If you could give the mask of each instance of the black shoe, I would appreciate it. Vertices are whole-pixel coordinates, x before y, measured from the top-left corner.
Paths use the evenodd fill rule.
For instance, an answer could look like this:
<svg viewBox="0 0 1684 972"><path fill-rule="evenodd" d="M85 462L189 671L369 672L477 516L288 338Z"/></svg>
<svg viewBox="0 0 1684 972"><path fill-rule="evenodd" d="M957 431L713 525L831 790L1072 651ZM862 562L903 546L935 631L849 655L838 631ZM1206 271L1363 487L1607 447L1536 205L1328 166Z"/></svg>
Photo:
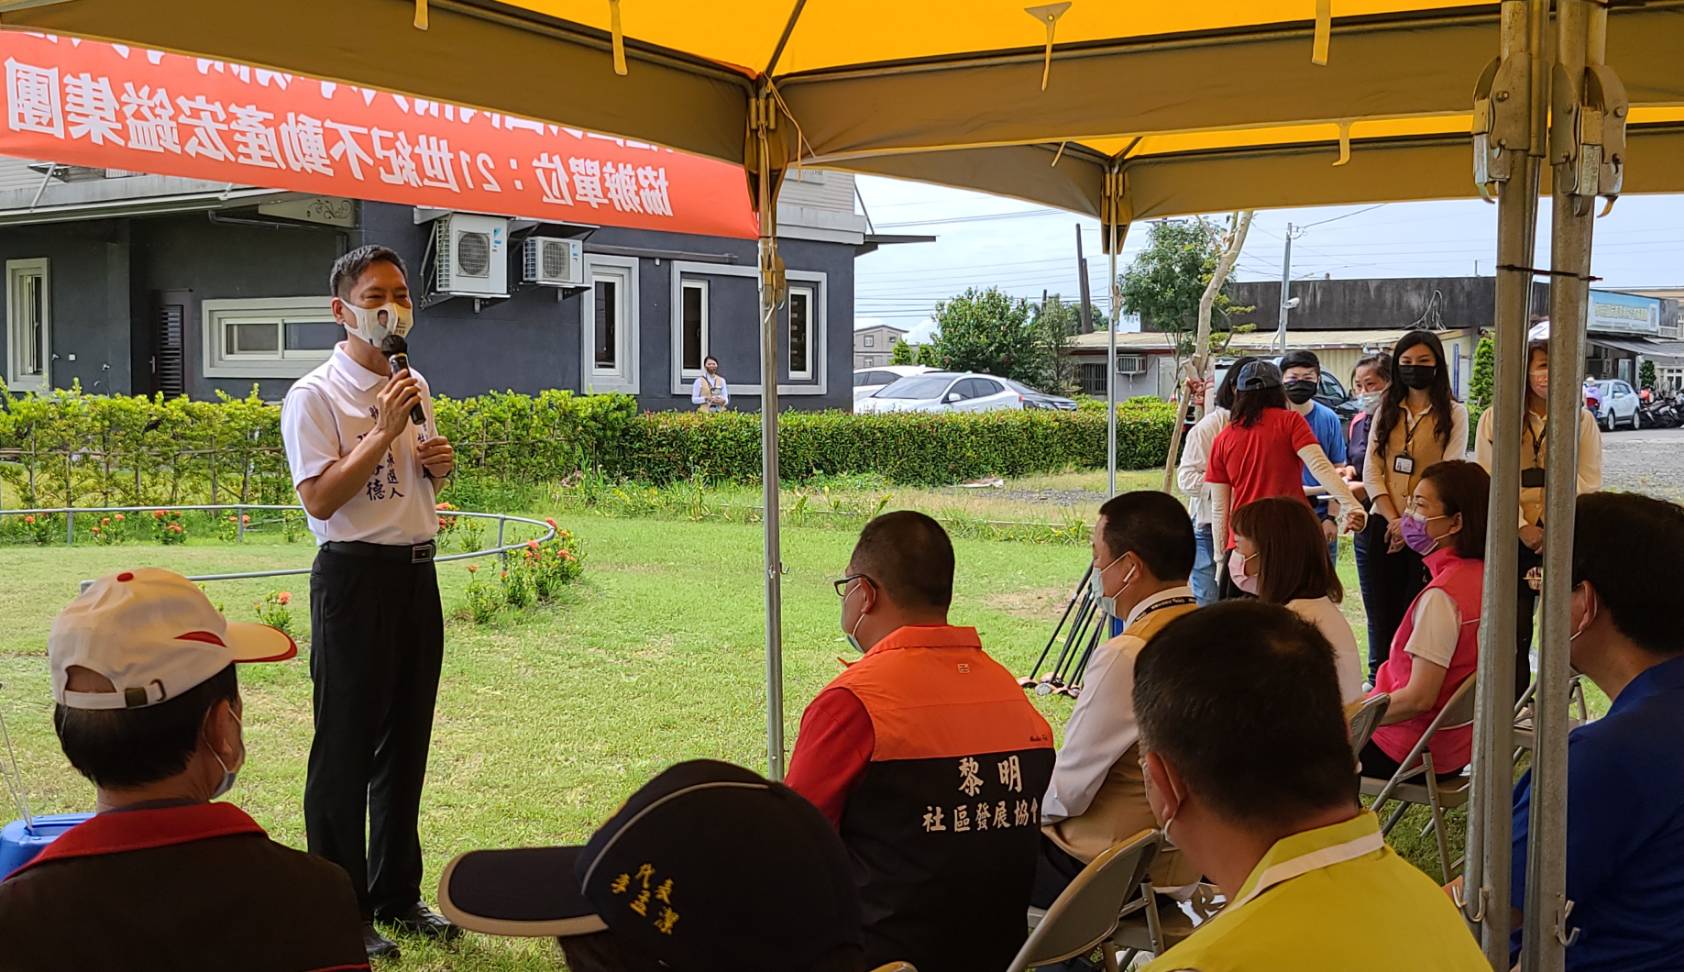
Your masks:
<svg viewBox="0 0 1684 972"><path fill-rule="evenodd" d="M392 941L383 936L374 926L371 922L364 922L363 927L363 936L366 954L370 960L378 958L397 960L400 956L399 947Z"/></svg>
<svg viewBox="0 0 1684 972"><path fill-rule="evenodd" d="M404 911L377 914L376 918L403 933L415 935L437 941L453 941L461 935L461 929L434 912L424 902L419 901Z"/></svg>

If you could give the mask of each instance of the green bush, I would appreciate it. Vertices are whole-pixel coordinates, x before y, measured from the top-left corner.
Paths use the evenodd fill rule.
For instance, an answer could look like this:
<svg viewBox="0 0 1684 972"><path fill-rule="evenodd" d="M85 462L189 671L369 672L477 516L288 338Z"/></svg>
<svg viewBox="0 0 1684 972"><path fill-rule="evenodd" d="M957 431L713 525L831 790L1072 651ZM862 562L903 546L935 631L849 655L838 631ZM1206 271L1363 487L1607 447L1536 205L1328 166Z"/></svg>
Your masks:
<svg viewBox="0 0 1684 972"><path fill-rule="evenodd" d="M293 503L294 497L279 433L279 408L252 395L215 401L88 395L75 388L49 397L13 396L0 385L0 474L13 501L32 506L163 505L198 502ZM501 391L459 400L441 396L434 402L438 427L455 444L459 474L449 499L460 508L505 506L536 487L584 471L613 480L666 484L685 480L753 482L761 477L760 416L746 411L707 415L691 412L637 413L635 400L625 395L581 395L554 390L531 396ZM989 475L1010 476L1104 465L1106 420L1103 403L1084 402L1075 413L1033 410L982 413L857 415L838 411L784 413L779 417L780 478L787 481L872 474L894 484L949 484ZM1155 399L1135 398L1118 405L1118 462L1123 469L1161 466L1168 447L1172 407Z"/></svg>

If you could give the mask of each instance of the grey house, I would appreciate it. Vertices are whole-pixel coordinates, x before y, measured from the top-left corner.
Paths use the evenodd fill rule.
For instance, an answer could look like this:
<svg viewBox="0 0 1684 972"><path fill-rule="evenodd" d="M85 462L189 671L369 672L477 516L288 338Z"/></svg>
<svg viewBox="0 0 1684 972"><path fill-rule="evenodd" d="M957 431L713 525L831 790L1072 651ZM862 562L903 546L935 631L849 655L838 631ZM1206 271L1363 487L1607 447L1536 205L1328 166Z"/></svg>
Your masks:
<svg viewBox="0 0 1684 972"><path fill-rule="evenodd" d="M690 387L706 354L718 357L736 408L758 409L761 388L755 241L508 219L0 158L0 257L5 267L5 326L0 331L2 375L14 390L66 389L76 380L89 392L244 395L255 385L266 399L279 399L292 382L323 360L343 334L328 312L327 273L336 256L365 242L390 245L407 260L418 309L410 352L436 391L458 397L504 388L529 393L551 388L635 394L643 409L689 409ZM788 269L790 299L781 310L780 391L784 408L847 408L851 405L854 257L897 239L873 236L855 210L852 176L811 170L793 174L780 201L781 251ZM486 230L471 241L454 234L458 224ZM464 284L464 267L499 278ZM528 250L542 246L543 267L529 265Z"/></svg>

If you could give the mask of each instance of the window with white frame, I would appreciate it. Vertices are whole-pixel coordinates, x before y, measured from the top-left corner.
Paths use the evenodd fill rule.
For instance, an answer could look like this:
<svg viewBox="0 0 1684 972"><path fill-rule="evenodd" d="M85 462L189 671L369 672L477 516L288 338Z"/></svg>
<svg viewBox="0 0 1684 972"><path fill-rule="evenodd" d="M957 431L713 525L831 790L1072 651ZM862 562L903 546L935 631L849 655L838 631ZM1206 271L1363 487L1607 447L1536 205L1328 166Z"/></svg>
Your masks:
<svg viewBox="0 0 1684 972"><path fill-rule="evenodd" d="M244 299L217 299L202 301L202 318L205 377L218 378L298 378L329 358L336 344L345 337L344 328L333 319L327 297L288 297Z"/></svg>
<svg viewBox="0 0 1684 972"><path fill-rule="evenodd" d="M680 348L680 376L686 378L698 377L702 374L704 358L709 354L708 325L709 283L705 280L686 279L682 282L679 338Z"/></svg>
<svg viewBox="0 0 1684 972"><path fill-rule="evenodd" d="M787 298L789 363L788 374L790 379L812 380L814 374L814 357L816 353L814 338L817 309L817 289L812 286L802 286L790 285Z"/></svg>
<svg viewBox="0 0 1684 972"><path fill-rule="evenodd" d="M633 258L587 255L587 269L591 285L581 302L584 374L583 388L587 391L637 393L639 389L637 352L639 331L638 260Z"/></svg>
<svg viewBox="0 0 1684 972"><path fill-rule="evenodd" d="M6 310L7 330L6 381L13 390L45 392L50 388L51 340L49 261L44 258L10 260L6 262Z"/></svg>
<svg viewBox="0 0 1684 972"><path fill-rule="evenodd" d="M870 348L875 346L875 335L870 334L866 334L863 339L864 341L864 347Z"/></svg>

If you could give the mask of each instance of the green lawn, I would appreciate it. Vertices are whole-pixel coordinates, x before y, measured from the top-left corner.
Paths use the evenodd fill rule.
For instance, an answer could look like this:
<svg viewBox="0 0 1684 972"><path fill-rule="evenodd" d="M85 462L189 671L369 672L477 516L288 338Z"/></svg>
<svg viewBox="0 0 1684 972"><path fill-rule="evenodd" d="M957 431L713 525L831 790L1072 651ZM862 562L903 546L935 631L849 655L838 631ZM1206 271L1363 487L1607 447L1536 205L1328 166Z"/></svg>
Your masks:
<svg viewBox="0 0 1684 972"><path fill-rule="evenodd" d="M455 853L476 847L581 841L635 788L674 760L716 757L764 770L766 760L761 548L758 528L740 525L573 517L561 523L581 536L587 561L586 580L558 607L538 609L485 628L451 620L422 822L429 897L442 865ZM76 592L76 581L135 565L160 565L192 574L309 563L308 544L252 543L243 547L190 543L184 547L0 547L0 615L9 620L0 636L0 699L37 812L82 809L90 803L91 788L64 764L51 731L44 644L54 613ZM990 651L1016 671L1032 664L1087 559L1086 548L960 540L956 622L978 625ZM303 659L282 666L257 666L243 672L249 762L232 797L285 843L303 845L301 798L310 733L310 690ZM788 529L785 533L786 732L792 741L804 703L840 668L835 658L850 652L837 626L838 604L829 582L843 571L853 536L838 530ZM473 936L453 955L406 942L404 969L527 969L560 967L559 954L549 941L520 944ZM297 625L307 631L305 577L211 584L211 596L237 618L254 617L253 602L272 590L293 591ZM468 574L461 563L441 567L446 610L460 602ZM1069 700L1039 700L1055 726L1068 716Z"/></svg>

